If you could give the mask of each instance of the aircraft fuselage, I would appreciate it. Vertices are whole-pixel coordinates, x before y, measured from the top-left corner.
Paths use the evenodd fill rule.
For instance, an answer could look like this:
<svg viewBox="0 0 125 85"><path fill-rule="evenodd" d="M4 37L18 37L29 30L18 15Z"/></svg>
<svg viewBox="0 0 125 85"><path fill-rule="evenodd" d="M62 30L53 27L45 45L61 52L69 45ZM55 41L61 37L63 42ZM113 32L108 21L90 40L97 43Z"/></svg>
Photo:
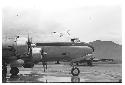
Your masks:
<svg viewBox="0 0 125 85"><path fill-rule="evenodd" d="M17 54L19 59L19 57L25 61L25 60L29 59L32 60L30 61L34 63L38 63L38 62L43 60L43 59L47 61L71 61L73 59L77 58L81 58L81 57L85 59L89 59L90 58L85 56L88 54L92 54L92 53L94 50L94 48L90 45L89 44L80 42L81 43L65 42L58 42L42 43L36 43L36 47L32 47L32 49L38 48L42 48L40 49L36 52L32 52L32 58L30 59L31 58L26 58L26 55L28 51L28 49L27 51L28 47L25 40L22 45L21 43L20 45L17 43L10 41L12 42L3 42L2 52L3 54L2 53L3 58L6 57L6 59L11 59L13 55L14 58L17 58L17 56L14 57L15 53L14 55L14 51L8 50L5 49L11 49L11 47L9 46L11 46L15 49L16 53L16 56ZM43 58L41 54L41 50L42 50L47 53L44 58ZM9 54L8 53L8 52L12 54L11 55Z"/></svg>

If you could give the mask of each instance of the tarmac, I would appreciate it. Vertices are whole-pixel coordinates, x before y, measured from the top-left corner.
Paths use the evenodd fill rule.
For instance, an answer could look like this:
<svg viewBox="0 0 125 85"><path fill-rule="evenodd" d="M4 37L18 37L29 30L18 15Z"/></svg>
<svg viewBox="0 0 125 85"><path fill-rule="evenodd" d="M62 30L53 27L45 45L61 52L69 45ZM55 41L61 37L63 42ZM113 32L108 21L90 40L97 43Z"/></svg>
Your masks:
<svg viewBox="0 0 125 85"><path fill-rule="evenodd" d="M122 81L122 65L120 64L105 64L95 65L91 67L89 66L78 66L79 70L80 68L80 72L79 76L72 76L71 72L71 68L72 68L70 65L66 64L62 63L64 64L49 64L47 69L44 73L43 65L40 64L36 65L32 68L27 68L19 67L20 72L19 72L18 76L12 77L11 76L10 71L9 73L10 68L8 65L7 72L7 83L59 83L57 82L62 83L70 83L74 82L81 83L106 83L104 82L113 83L121 83Z"/></svg>

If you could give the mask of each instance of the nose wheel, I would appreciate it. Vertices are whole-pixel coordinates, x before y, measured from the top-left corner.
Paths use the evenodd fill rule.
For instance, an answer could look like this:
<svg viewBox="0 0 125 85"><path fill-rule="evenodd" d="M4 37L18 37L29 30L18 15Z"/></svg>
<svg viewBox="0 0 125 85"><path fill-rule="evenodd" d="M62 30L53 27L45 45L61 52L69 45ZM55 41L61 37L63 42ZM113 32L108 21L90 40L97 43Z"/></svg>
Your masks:
<svg viewBox="0 0 125 85"><path fill-rule="evenodd" d="M79 68L77 67L73 67L71 70L71 74L74 76L78 76L80 72Z"/></svg>

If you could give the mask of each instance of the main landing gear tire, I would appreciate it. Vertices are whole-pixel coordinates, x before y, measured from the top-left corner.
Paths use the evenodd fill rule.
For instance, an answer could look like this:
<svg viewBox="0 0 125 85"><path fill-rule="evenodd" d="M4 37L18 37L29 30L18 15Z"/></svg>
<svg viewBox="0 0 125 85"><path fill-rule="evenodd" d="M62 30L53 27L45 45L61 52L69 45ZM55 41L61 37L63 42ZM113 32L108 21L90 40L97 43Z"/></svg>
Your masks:
<svg viewBox="0 0 125 85"><path fill-rule="evenodd" d="M75 67L74 66L71 70L71 74L74 76L78 76L80 72L79 68Z"/></svg>
<svg viewBox="0 0 125 85"><path fill-rule="evenodd" d="M19 74L19 69L16 67L11 67L10 73L13 74L10 76L17 76L18 72Z"/></svg>

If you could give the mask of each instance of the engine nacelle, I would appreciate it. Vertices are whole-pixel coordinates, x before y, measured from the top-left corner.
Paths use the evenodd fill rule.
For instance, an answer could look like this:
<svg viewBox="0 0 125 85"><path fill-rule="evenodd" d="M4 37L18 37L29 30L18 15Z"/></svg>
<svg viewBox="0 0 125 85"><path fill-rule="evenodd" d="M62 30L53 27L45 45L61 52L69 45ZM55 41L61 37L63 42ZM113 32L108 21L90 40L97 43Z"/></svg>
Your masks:
<svg viewBox="0 0 125 85"><path fill-rule="evenodd" d="M24 60L20 59L16 60L14 60L14 61L10 63L10 67L22 67L24 63Z"/></svg>
<svg viewBox="0 0 125 85"><path fill-rule="evenodd" d="M41 52L41 48L33 47L32 48L32 56L28 56L28 55L24 57L23 58L24 62L25 60L23 67L26 68L32 68L34 65L35 64L39 63L41 61L42 57Z"/></svg>
<svg viewBox="0 0 125 85"><path fill-rule="evenodd" d="M41 61L42 57L41 53L42 49L42 48L41 48L36 47L32 48L32 59L35 64L39 63Z"/></svg>

